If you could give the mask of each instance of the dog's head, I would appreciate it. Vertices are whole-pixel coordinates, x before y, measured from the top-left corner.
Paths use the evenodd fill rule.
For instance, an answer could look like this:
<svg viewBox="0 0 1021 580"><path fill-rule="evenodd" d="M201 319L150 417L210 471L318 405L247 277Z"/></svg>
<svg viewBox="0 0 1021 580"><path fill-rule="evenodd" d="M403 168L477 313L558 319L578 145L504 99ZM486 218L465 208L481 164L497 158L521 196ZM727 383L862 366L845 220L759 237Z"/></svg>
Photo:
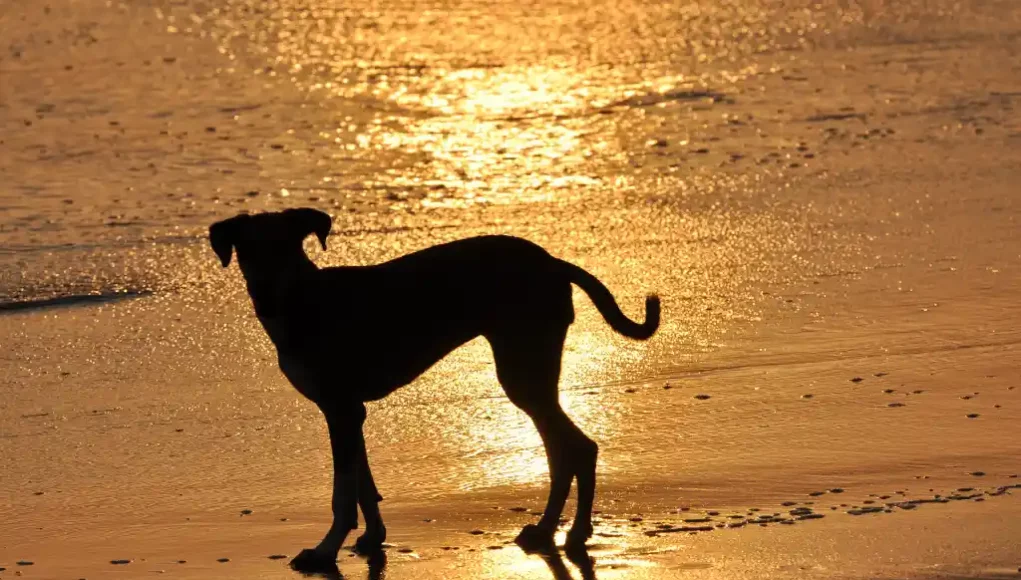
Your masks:
<svg viewBox="0 0 1021 580"><path fill-rule="evenodd" d="M209 229L209 237L211 245L224 267L228 267L233 252L237 251L239 261L248 256L266 257L292 253L296 247L300 252L302 242L310 234L315 234L323 249L326 250L326 241L332 226L332 220L329 215L319 210L308 208L299 208L270 213L254 214L242 214L213 224Z"/></svg>

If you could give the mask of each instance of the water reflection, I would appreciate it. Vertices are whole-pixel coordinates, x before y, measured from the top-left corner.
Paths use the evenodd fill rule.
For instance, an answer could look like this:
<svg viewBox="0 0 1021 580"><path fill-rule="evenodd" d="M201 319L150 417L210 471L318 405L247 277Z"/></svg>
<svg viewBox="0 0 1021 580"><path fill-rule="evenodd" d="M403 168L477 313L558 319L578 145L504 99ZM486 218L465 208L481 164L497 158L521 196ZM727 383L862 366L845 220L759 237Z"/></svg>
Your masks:
<svg viewBox="0 0 1021 580"><path fill-rule="evenodd" d="M380 123L372 128L372 140L386 147L426 157L417 170L391 178L394 185L423 189L423 206L459 206L469 203L495 203L557 201L568 191L601 183L585 162L596 153L609 154L613 144L593 133L599 132L588 119L574 117L587 108L593 89L587 86L586 77L574 69L543 66L452 70L437 77L427 90L406 83L393 88L388 98L401 107L422 112L395 124Z"/></svg>

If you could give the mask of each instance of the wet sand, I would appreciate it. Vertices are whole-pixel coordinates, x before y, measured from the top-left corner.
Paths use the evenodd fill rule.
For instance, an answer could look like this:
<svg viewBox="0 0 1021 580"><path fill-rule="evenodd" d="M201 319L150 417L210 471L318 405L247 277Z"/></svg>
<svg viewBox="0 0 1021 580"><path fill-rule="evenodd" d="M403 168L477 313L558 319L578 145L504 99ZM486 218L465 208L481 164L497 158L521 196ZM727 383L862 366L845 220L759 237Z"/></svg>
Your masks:
<svg viewBox="0 0 1021 580"><path fill-rule="evenodd" d="M262 20L245 20L242 2L227 2L216 16L197 4L114 7L57 2L43 7L19 6L1 15L0 104L0 265L0 577L53 578L152 576L291 578L285 559L317 541L329 522L329 456L323 419L280 376L235 267L222 271L202 237L209 222L239 211L313 205L336 215L330 250L307 249L321 265L372 263L446 240L493 231L525 236L598 274L632 315L648 290L664 298L664 325L658 338L642 346L614 336L579 292L562 382L564 408L601 444L594 573L600 578L1010 578L1021 567L1020 441L1018 184L1020 163L1018 10L1008 3L900 5L838 17L759 4L677 21L630 6L652 33L675 21L691 27L691 58L676 45L630 44L613 66L551 66L571 38L532 54L521 48L492 52L488 44L435 46L424 65L410 48L381 51L330 75L317 68L316 35L296 35L303 20L270 3ZM546 465L535 430L499 393L486 344L475 341L394 397L371 406L366 434L390 535L384 572L387 578L548 578L561 570L508 544L544 501ZM743 22L735 14L761 25L760 43L719 37L698 27ZM384 16L359 39L391 41L403 26ZM612 59L615 34L598 29L588 58ZM339 568L348 577L373 576L368 563L343 552Z"/></svg>

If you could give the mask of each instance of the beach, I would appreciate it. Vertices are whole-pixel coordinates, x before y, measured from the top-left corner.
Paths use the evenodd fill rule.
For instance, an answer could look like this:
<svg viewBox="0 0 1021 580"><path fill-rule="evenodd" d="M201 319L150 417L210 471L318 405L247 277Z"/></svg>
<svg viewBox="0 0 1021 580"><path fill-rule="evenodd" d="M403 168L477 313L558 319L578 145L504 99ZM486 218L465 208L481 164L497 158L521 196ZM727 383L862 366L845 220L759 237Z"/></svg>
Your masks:
<svg viewBox="0 0 1021 580"><path fill-rule="evenodd" d="M318 541L330 523L331 458L323 415L283 378L235 264L223 269L207 242L208 225L238 213L316 206L334 217L326 252L306 239L307 254L320 266L373 264L449 240L494 233L522 236L598 275L633 319L650 291L663 297L663 325L650 342L636 343L614 333L580 290L563 361L560 403L601 448L590 564L525 555L512 541L523 525L536 521L547 494L547 466L540 439L526 416L501 394L486 341L472 341L393 396L371 404L364 432L388 530L385 562L341 552L339 572L352 578L1021 578L1021 391L1018 387L1021 183L1021 8L1010 2L716 3L643 4L381 3L110 2L61 0L44 4L15 3L0 10L0 505L0 578L296 577L287 560Z"/></svg>

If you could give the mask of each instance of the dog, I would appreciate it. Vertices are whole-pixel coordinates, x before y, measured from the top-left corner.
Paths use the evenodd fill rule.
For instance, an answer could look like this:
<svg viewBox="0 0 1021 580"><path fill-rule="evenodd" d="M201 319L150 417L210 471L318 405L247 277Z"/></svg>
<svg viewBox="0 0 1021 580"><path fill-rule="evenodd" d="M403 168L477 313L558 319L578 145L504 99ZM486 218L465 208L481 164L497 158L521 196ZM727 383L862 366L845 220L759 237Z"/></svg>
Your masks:
<svg viewBox="0 0 1021 580"><path fill-rule="evenodd" d="M321 409L328 426L334 469L331 527L316 547L303 550L291 563L299 571L333 566L348 533L357 527L359 506L365 521L365 531L355 542L357 552L379 551L387 534L378 507L380 497L369 466L362 429L366 416L365 402L378 400L409 383L457 347L483 335L492 347L498 380L512 403L529 415L541 436L549 464L550 493L540 522L527 525L516 538L519 546L534 550L553 547L553 538L573 480L577 479L577 513L564 547L583 549L592 532L591 515L596 479L597 445L574 424L559 405L558 386L565 337L574 317L572 283L586 292L609 325L620 334L638 340L650 339L660 324L660 300L655 294L646 297L644 323L632 322L621 311L610 291L596 277L577 266L552 256L539 246L520 238L496 235L476 237L438 245L372 266L318 268L303 251L303 240L314 233L324 250L333 222L328 214L308 207L264 214L243 214L210 225L208 240L225 268L235 252L256 314L277 350L279 367L291 384Z"/></svg>

